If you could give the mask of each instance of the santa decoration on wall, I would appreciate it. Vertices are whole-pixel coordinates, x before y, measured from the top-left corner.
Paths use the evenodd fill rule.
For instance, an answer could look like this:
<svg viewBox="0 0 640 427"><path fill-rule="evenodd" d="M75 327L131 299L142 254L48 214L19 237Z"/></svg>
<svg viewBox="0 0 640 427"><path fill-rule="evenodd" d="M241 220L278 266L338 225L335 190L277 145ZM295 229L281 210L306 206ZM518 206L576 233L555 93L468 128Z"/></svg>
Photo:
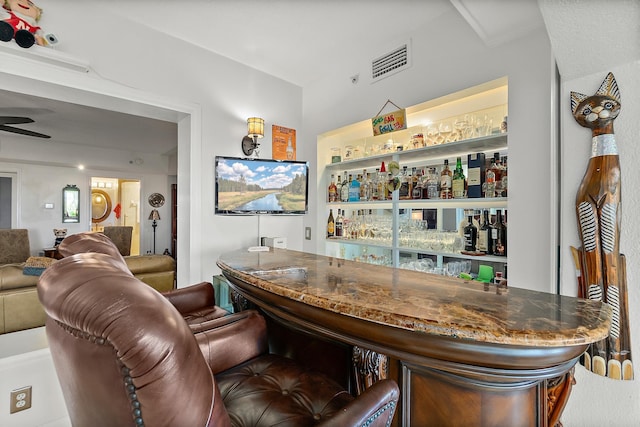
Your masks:
<svg viewBox="0 0 640 427"><path fill-rule="evenodd" d="M57 41L54 35L45 35L38 23L42 14L42 10L29 0L4 0L3 6L0 10L0 41L8 42L14 39L19 46L25 48L29 48L35 44L42 46L46 46Z"/></svg>

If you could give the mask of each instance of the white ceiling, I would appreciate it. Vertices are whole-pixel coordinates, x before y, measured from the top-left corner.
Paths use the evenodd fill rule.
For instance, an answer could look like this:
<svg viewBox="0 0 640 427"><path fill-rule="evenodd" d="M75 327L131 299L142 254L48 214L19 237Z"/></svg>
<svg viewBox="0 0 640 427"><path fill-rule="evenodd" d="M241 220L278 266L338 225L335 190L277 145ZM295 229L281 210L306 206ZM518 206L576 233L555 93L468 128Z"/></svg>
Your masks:
<svg viewBox="0 0 640 427"><path fill-rule="evenodd" d="M566 35L562 29L564 22L579 20L584 13L593 22L588 2L614 4L593 0L565 0L558 4L551 0L540 0L540 10L537 0L272 0L201 0L161 1L133 0L125 2L110 0L90 0L95 4L140 26L165 33L305 88L328 73L334 63L344 64L385 53L372 51L371 46L383 46L390 40L404 40L412 33L446 13L457 11L488 46L496 46L522 36L546 22L554 50L573 52L581 40ZM175 126L166 122L147 120L141 125L139 118L122 114L7 93L0 93L0 115L30 115L37 123L19 126L53 136L52 141L103 146L130 151L158 153L171 153L175 151L176 137ZM639 25L633 25L631 37L637 37ZM557 61L569 71L572 62ZM71 0L55 0L59 4L74 4ZM640 50L640 43L636 43L630 49ZM65 37L75 36L67 28ZM620 0L626 4L640 2ZM554 33L558 33L559 41L554 39Z"/></svg>
<svg viewBox="0 0 640 427"><path fill-rule="evenodd" d="M114 111L110 111L6 91L0 91L0 116L26 116L33 119L36 123L15 125L11 126L46 134L52 137L49 141L59 143L103 147L131 152L157 154L172 154L176 151L177 129L174 123L135 116ZM0 132L0 138L33 138L12 133Z"/></svg>

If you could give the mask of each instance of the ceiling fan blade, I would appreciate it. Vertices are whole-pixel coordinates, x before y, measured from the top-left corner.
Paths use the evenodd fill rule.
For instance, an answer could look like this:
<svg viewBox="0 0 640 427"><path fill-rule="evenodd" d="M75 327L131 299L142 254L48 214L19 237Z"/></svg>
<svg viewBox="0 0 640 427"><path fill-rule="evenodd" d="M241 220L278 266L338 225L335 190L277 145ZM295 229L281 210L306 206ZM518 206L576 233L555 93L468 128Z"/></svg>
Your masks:
<svg viewBox="0 0 640 427"><path fill-rule="evenodd" d="M48 139L51 138L49 135L47 135L40 133L13 127L10 126L0 125L0 130L13 133L29 136Z"/></svg>
<svg viewBox="0 0 640 427"><path fill-rule="evenodd" d="M3 116L0 116L0 124L4 125L5 124L17 124L32 123L35 121L34 120L28 117Z"/></svg>

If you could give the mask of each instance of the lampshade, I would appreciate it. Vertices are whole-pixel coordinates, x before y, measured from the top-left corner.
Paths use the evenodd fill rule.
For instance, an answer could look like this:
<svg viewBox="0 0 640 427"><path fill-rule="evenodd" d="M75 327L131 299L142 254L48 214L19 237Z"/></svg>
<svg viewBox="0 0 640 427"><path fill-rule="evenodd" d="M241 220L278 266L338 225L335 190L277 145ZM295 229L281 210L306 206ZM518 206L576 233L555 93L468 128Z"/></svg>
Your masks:
<svg viewBox="0 0 640 427"><path fill-rule="evenodd" d="M150 220L159 220L161 219L159 213L157 209L153 209L150 213L150 214L148 218Z"/></svg>
<svg viewBox="0 0 640 427"><path fill-rule="evenodd" d="M262 138L264 135L264 119L256 117L247 118L248 136L255 138Z"/></svg>

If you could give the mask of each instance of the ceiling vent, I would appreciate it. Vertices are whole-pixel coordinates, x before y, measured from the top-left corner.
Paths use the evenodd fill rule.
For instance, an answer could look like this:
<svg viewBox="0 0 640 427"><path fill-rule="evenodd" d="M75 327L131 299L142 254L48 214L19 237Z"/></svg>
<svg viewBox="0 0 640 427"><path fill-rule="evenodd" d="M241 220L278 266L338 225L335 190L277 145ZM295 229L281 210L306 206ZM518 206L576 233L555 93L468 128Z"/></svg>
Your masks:
<svg viewBox="0 0 640 427"><path fill-rule="evenodd" d="M411 66L410 53L410 43L407 42L394 50L377 58L372 61L372 83L399 72Z"/></svg>

